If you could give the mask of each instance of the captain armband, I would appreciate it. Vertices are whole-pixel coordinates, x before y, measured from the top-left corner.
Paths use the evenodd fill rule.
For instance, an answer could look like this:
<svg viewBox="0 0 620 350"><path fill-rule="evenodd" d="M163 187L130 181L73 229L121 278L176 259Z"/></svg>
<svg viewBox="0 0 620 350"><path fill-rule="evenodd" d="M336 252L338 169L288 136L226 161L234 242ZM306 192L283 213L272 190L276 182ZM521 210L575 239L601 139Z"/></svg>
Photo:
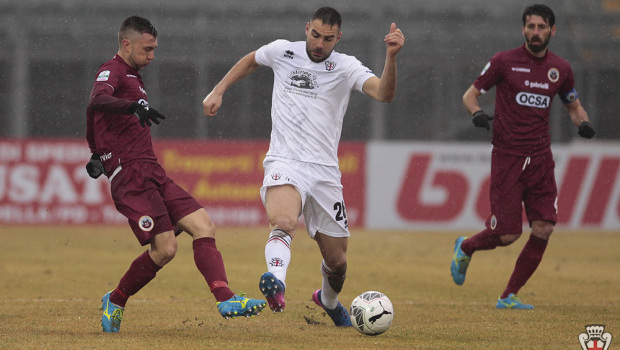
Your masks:
<svg viewBox="0 0 620 350"><path fill-rule="evenodd" d="M564 104L568 104L574 102L578 97L576 90L574 88L565 94L560 94L560 97Z"/></svg>

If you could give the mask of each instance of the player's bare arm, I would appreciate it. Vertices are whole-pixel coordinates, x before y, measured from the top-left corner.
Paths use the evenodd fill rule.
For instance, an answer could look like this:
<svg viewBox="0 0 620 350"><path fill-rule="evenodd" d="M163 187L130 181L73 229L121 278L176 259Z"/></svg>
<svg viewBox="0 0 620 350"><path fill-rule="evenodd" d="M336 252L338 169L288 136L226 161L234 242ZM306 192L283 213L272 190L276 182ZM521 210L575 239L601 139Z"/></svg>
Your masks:
<svg viewBox="0 0 620 350"><path fill-rule="evenodd" d="M255 71L259 66L255 59L255 51L248 54L238 61L224 77L203 100L203 108L205 116L215 116L217 113L223 102L223 94L233 85Z"/></svg>
<svg viewBox="0 0 620 350"><path fill-rule="evenodd" d="M570 116L571 120L575 126L579 127L583 122L589 122L589 119L587 113L577 98L576 100L568 104L564 105L566 109Z"/></svg>
<svg viewBox="0 0 620 350"><path fill-rule="evenodd" d="M570 117L573 124L578 127L578 132L579 136L589 139L595 136L595 132L594 128L590 123L587 113L583 107L578 98L576 100L570 103L564 105Z"/></svg>
<svg viewBox="0 0 620 350"><path fill-rule="evenodd" d="M463 104L465 108L469 113L471 115L482 109L479 105L478 98L482 95L481 91L477 89L473 84L468 89L464 94L462 100L463 98Z"/></svg>
<svg viewBox="0 0 620 350"><path fill-rule="evenodd" d="M363 89L364 93L381 102L391 102L394 97L396 92L397 72L397 54L404 45L405 39L404 35L401 30L397 28L395 23L391 23L390 32L385 36L384 40L386 44L386 59L381 79L374 77L367 80L364 84Z"/></svg>

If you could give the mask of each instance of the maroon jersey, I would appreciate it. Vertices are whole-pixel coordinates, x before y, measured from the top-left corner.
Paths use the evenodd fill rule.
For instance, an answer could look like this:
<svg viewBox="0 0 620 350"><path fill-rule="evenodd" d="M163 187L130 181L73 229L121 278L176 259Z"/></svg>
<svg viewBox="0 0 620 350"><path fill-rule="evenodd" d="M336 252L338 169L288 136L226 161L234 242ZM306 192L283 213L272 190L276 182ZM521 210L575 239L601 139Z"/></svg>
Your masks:
<svg viewBox="0 0 620 350"><path fill-rule="evenodd" d="M98 153L103 163L107 175L111 176L114 170L121 164L128 164L138 161L157 162L153 149L150 131L150 126L142 127L137 117L127 111L132 102L137 102L148 107L147 95L139 72L127 64L120 56L116 55L113 59L103 64L98 71L93 85L87 110L87 140L92 153Z"/></svg>
<svg viewBox="0 0 620 350"><path fill-rule="evenodd" d="M497 53L490 61L474 83L474 87L484 93L496 86L495 118L493 122L493 138L492 142L496 151L509 154L524 156L530 156L550 152L549 116L553 97L558 94L564 103L575 102L574 79L571 67L567 61L547 50L546 56L537 58L530 54L524 45L518 48Z"/></svg>

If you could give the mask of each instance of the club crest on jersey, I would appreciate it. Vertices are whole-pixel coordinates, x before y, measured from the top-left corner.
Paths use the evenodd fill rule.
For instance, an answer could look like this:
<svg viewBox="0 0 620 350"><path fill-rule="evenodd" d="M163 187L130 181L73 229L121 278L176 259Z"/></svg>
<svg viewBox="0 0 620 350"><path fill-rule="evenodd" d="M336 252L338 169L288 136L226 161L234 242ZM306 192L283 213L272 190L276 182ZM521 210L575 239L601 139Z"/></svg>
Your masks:
<svg viewBox="0 0 620 350"><path fill-rule="evenodd" d="M550 68L547 74L550 81L554 83L558 81L560 76L558 69L554 68Z"/></svg>
<svg viewBox="0 0 620 350"><path fill-rule="evenodd" d="M277 181L277 180L281 179L282 175L279 173L273 173L275 174L271 174L271 177L272 179Z"/></svg>
<svg viewBox="0 0 620 350"><path fill-rule="evenodd" d="M144 231L148 232L152 230L154 226L154 224L153 219L149 216L142 216L139 220L139 227Z"/></svg>
<svg viewBox="0 0 620 350"><path fill-rule="evenodd" d="M331 71L335 69L336 65L336 63L331 61L325 61L325 66L327 71Z"/></svg>

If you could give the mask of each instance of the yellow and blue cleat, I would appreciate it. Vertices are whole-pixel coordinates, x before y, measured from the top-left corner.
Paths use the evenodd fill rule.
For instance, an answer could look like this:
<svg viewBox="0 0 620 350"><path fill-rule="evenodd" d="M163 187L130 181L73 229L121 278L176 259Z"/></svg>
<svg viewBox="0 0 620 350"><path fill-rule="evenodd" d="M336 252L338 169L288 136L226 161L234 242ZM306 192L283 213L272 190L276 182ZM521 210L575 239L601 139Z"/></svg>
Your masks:
<svg viewBox="0 0 620 350"><path fill-rule="evenodd" d="M223 317L227 319L231 318L235 318L237 316L244 316L248 318L259 314L266 306L266 302L262 300L252 299L246 298L242 295L236 295L228 300L221 302L217 302L216 304L221 315Z"/></svg>
<svg viewBox="0 0 620 350"><path fill-rule="evenodd" d="M461 245L467 237L461 236L455 242L454 252L452 261L451 266L451 273L453 280L457 285L461 285L464 283L467 269L471 260L471 257L465 254L461 249Z"/></svg>
<svg viewBox="0 0 620 350"><path fill-rule="evenodd" d="M534 309L534 305L525 304L518 298L516 294L510 293L507 297L502 299L500 295L495 308L500 309L520 309L527 310Z"/></svg>
<svg viewBox="0 0 620 350"><path fill-rule="evenodd" d="M124 315L124 308L116 305L110 302L110 298L111 292L108 292L103 296L102 301L102 305L103 315L101 319L101 325L104 332L111 333L118 333L120 329L121 322Z"/></svg>

